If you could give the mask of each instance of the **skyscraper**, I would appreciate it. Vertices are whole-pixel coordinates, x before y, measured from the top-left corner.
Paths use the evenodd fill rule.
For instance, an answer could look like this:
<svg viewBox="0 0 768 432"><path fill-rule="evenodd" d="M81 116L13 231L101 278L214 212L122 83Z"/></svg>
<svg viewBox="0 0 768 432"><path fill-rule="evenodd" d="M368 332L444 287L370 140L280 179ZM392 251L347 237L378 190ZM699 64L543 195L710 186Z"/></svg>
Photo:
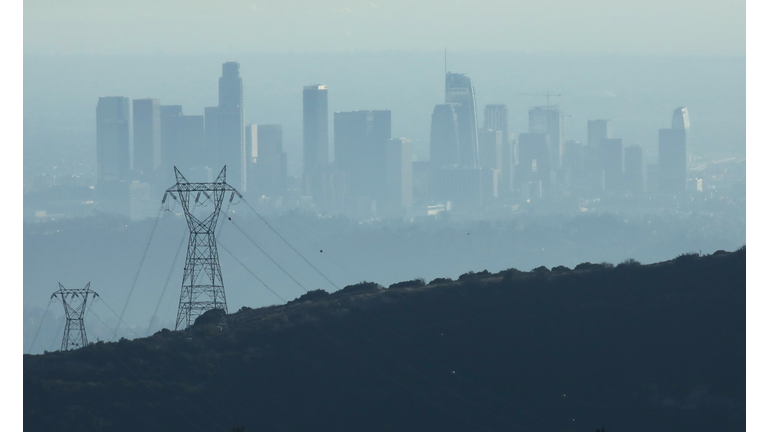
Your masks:
<svg viewBox="0 0 768 432"><path fill-rule="evenodd" d="M160 168L161 160L160 101L157 99L135 99L133 102L133 133L134 149L133 154L134 166L134 170L142 175L145 180L153 180L153 174Z"/></svg>
<svg viewBox="0 0 768 432"><path fill-rule="evenodd" d="M514 161L514 149L508 133L508 113L506 105L502 104L490 104L485 106L483 129L489 129L501 131L502 135L502 139L501 143L502 147L501 166L500 165L501 172L499 192L504 195L511 190L512 184L511 172Z"/></svg>
<svg viewBox="0 0 768 432"><path fill-rule="evenodd" d="M219 79L219 103L217 107L205 109L206 121L206 127L210 124L212 129L211 133L206 133L206 146L214 153L218 165L227 165L228 182L242 192L246 190L246 166L243 112L243 88L242 79L239 74L239 63L233 62L225 62L222 67L222 75Z"/></svg>
<svg viewBox="0 0 768 432"><path fill-rule="evenodd" d="M386 143L391 137L391 113L388 109L381 111L364 111L338 112L334 113L334 156L336 168L348 174L349 184L349 193L351 197L368 197L381 201L385 195L385 177Z"/></svg>
<svg viewBox="0 0 768 432"><path fill-rule="evenodd" d="M479 150L479 161L478 166L485 169L492 170L501 170L502 166L502 130L487 129L483 129L478 132Z"/></svg>
<svg viewBox="0 0 768 432"><path fill-rule="evenodd" d="M642 147L638 145L633 145L625 147L624 158L624 168L625 188L634 194L641 194L644 190L643 164L642 159Z"/></svg>
<svg viewBox="0 0 768 432"><path fill-rule="evenodd" d="M515 172L515 188L521 191L525 191L529 183L534 182L540 184L542 190L548 190L550 181L549 157L548 153L549 149L549 134L543 133L536 134L530 133L518 135L518 163Z"/></svg>
<svg viewBox="0 0 768 432"><path fill-rule="evenodd" d="M617 192L623 189L622 181L623 165L623 145L621 139L613 139L607 138L600 141L599 154L600 166L603 171L604 186L604 190Z"/></svg>
<svg viewBox="0 0 768 432"><path fill-rule="evenodd" d="M659 191L675 193L686 191L686 134L685 129L659 129L658 168L658 183Z"/></svg>
<svg viewBox="0 0 768 432"><path fill-rule="evenodd" d="M602 140L610 137L609 120L601 119L596 120L588 120L587 131L587 143L584 154L584 164L586 169L593 171L597 169L600 165L599 158L599 151L600 143Z"/></svg>
<svg viewBox="0 0 768 432"><path fill-rule="evenodd" d="M383 208L384 214L391 216L398 216L403 214L404 208L411 206L413 193L412 172L411 140L404 138L395 138L389 140L386 144L386 166L385 181L386 193Z"/></svg>
<svg viewBox="0 0 768 432"><path fill-rule="evenodd" d="M583 170L583 145L581 142L574 140L569 140L564 142L563 149L563 153L561 167L572 172L577 172Z"/></svg>
<svg viewBox="0 0 768 432"><path fill-rule="evenodd" d="M549 135L548 153L549 157L549 169L554 170L560 168L560 159L563 135L562 134L561 113L557 106L553 105L535 107L529 110L529 133L534 134L545 134Z"/></svg>
<svg viewBox="0 0 768 432"><path fill-rule="evenodd" d="M247 125L246 130L246 139L248 156L248 191L260 195L264 195L272 197L279 197L285 195L287 183L287 157L282 147L283 136L281 124L270 124L268 125Z"/></svg>
<svg viewBox="0 0 768 432"><path fill-rule="evenodd" d="M685 131L686 139L686 162L688 163L691 156L690 147L690 123L687 108L683 107L679 107L674 110L673 115L671 129L681 129Z"/></svg>
<svg viewBox="0 0 768 432"><path fill-rule="evenodd" d="M203 116L197 115L183 115L182 105L160 105L160 128L162 159L162 172L161 177L163 184L172 184L175 180L173 167L177 167L185 172L189 173L191 168L208 165L215 169L216 161L211 159L205 149L205 120Z"/></svg>
<svg viewBox="0 0 768 432"><path fill-rule="evenodd" d="M476 105L474 91L469 78L462 74L447 72L445 86L445 102L453 106L457 116L457 124L459 148L459 165L465 167L475 167L477 163L478 155L477 122L476 113Z"/></svg>
<svg viewBox="0 0 768 432"><path fill-rule="evenodd" d="M321 200L323 172L329 161L328 119L327 85L310 85L304 87L303 94L303 141L304 193Z"/></svg>
<svg viewBox="0 0 768 432"><path fill-rule="evenodd" d="M106 184L112 182L125 181L129 179L130 163L129 134L129 105L129 97L100 97L96 108L97 130L97 184L99 195L103 196Z"/></svg>
<svg viewBox="0 0 768 432"><path fill-rule="evenodd" d="M457 115L454 108L451 104L444 104L435 106L432 116L430 140L430 162L432 166L436 168L455 165L459 164L459 145Z"/></svg>
<svg viewBox="0 0 768 432"><path fill-rule="evenodd" d="M502 132L502 138L503 142L509 142L508 129L508 113L506 105L502 104L489 104L485 106L484 115L484 121L483 128L497 130Z"/></svg>

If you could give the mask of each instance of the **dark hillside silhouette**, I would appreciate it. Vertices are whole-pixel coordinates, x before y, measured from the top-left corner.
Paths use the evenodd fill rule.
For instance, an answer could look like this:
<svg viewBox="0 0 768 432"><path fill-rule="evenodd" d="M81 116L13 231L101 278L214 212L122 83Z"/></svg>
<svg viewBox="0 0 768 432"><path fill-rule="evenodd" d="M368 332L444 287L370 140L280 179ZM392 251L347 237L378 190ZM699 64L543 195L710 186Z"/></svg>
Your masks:
<svg viewBox="0 0 768 432"><path fill-rule="evenodd" d="M720 431L745 429L746 334L745 329L746 253L744 248L732 253L718 251L711 255L685 254L667 262L643 265L631 259L617 265L583 263L573 269L565 267L468 273L455 280L409 281L386 288L367 281L329 295L318 289L286 305L239 311L224 317L203 315L188 331L161 331L145 339L92 344L80 350L24 357L24 428L30 431L66 430L89 431L229 431L235 426L264 431L588 431L604 425L610 431Z"/></svg>

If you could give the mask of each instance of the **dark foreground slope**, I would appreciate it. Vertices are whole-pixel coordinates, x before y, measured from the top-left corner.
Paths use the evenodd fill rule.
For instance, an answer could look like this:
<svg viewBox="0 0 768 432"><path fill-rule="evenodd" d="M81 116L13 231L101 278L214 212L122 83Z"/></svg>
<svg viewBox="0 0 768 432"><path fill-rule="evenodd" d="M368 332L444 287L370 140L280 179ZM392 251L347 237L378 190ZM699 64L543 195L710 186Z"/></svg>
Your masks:
<svg viewBox="0 0 768 432"><path fill-rule="evenodd" d="M672 261L650 265L580 266L575 270L561 269L464 275L460 281L384 289L361 285L329 295L318 291L288 305L253 310L247 308L225 317L226 327L209 314L185 332L162 331L147 339L93 344L77 351L24 357L24 429L32 431L225 431L240 423L248 431L527 431L592 431L604 424L609 431L732 431L745 429L745 273L745 250L708 256L684 255Z"/></svg>

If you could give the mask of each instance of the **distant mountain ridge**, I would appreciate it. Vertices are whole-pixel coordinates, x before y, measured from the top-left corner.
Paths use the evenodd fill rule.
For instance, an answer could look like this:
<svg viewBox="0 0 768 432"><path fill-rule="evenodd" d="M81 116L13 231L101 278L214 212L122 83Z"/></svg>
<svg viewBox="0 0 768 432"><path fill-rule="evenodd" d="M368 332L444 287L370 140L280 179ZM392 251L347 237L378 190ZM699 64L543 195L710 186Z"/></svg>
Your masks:
<svg viewBox="0 0 768 432"><path fill-rule="evenodd" d="M225 316L210 312L185 331L163 330L148 338L93 344L79 350L24 357L24 430L131 431L179 430L226 431L240 424L248 431L332 430L337 431L594 430L604 424L610 431L673 430L721 431L746 429L746 250L719 251L711 255L685 254L667 262L645 265L629 260L617 265L583 263L572 270L564 267L463 274L458 280L408 281L385 288L366 281L335 292L313 291L285 305L242 310Z"/></svg>

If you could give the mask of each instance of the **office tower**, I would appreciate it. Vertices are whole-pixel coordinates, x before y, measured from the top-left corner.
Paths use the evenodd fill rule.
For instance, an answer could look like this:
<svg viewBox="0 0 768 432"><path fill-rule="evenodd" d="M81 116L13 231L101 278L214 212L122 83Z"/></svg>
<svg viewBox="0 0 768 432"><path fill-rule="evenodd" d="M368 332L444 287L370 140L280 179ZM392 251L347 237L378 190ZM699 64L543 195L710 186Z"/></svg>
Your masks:
<svg viewBox="0 0 768 432"><path fill-rule="evenodd" d="M227 165L227 182L242 192L246 191L246 168L245 145L243 114L243 94L242 79L239 74L239 63L233 62L225 62L222 67L222 75L219 79L219 103L217 107L205 107L205 122L206 128L210 125L211 131L206 134L206 141L205 145L215 158L217 166Z"/></svg>
<svg viewBox="0 0 768 432"><path fill-rule="evenodd" d="M549 166L551 170L557 170L560 166L560 159L563 136L562 135L562 122L561 113L557 106L551 105L535 107L529 110L529 133L536 134L549 134L549 146L548 150L549 158Z"/></svg>
<svg viewBox="0 0 768 432"><path fill-rule="evenodd" d="M522 191L527 190L529 183L536 183L541 185L540 188L546 192L549 188L550 179L549 158L549 134L544 133L532 134L534 133L518 134L518 163L515 172L515 189Z"/></svg>
<svg viewBox="0 0 768 432"><path fill-rule="evenodd" d="M154 181L153 174L161 167L161 125L160 102L158 99L135 99L133 102L133 139L134 143L133 160L134 162L133 167L134 171L140 173L143 179Z"/></svg>
<svg viewBox="0 0 768 432"><path fill-rule="evenodd" d="M599 120L588 120L588 129L587 131L588 135L587 146L593 148L598 149L602 140L609 138L610 133L609 128L609 120L601 119Z"/></svg>
<svg viewBox="0 0 768 432"><path fill-rule="evenodd" d="M322 200L322 185L323 173L329 161L328 122L328 108L327 85L310 85L303 88L303 155L304 177L304 193Z"/></svg>
<svg viewBox="0 0 768 432"><path fill-rule="evenodd" d="M485 169L492 170L502 170L502 130L484 129L478 132L479 148L479 161L478 166Z"/></svg>
<svg viewBox="0 0 768 432"><path fill-rule="evenodd" d="M601 140L599 150L599 154L600 166L603 172L603 189L607 191L619 192L624 188L621 182L623 170L623 145L621 139L607 139Z"/></svg>
<svg viewBox="0 0 768 432"><path fill-rule="evenodd" d="M506 105L502 104L489 104L485 106L483 128L497 130L502 132L502 142L509 142L508 129L508 114Z"/></svg>
<svg viewBox="0 0 768 432"><path fill-rule="evenodd" d="M430 181L432 173L431 162L427 161L412 161L412 181L413 185L412 192L413 205L422 205L427 203L431 197Z"/></svg>
<svg viewBox="0 0 768 432"><path fill-rule="evenodd" d="M492 172L478 167L452 167L439 167L433 171L434 179L431 186L435 199L439 202L451 202L451 209L463 213L475 213L484 203L484 199L488 199L488 194L483 191L492 188ZM491 176L490 182L486 180Z"/></svg>
<svg viewBox="0 0 768 432"><path fill-rule="evenodd" d="M508 131L508 113L506 105L502 104L490 104L485 106L483 128L497 130L502 132L502 141L501 174L499 190L502 195L506 195L512 189L512 166L514 162L514 149Z"/></svg>
<svg viewBox="0 0 768 432"><path fill-rule="evenodd" d="M197 115L184 115L181 105L160 105L160 116L162 173L161 177L163 184L173 184L175 180L173 168L176 167L183 171L188 173L194 168L215 165L206 152L205 143L205 120L203 116Z"/></svg>
<svg viewBox="0 0 768 432"><path fill-rule="evenodd" d="M690 123L687 108L683 107L679 107L674 110L672 120L671 129L681 129L685 131L686 139L686 162L689 163L690 162L691 154L689 146L690 136Z"/></svg>
<svg viewBox="0 0 768 432"><path fill-rule="evenodd" d="M583 167L583 145L581 142L574 140L569 140L564 142L563 149L563 153L561 167L572 172L582 171Z"/></svg>
<svg viewBox="0 0 768 432"><path fill-rule="evenodd" d="M246 143L248 158L248 167L249 171L247 177L249 193L274 197L279 197L285 194L287 187L287 157L282 147L283 136L282 131L282 125L276 124L268 125L247 125L246 130Z"/></svg>
<svg viewBox="0 0 768 432"><path fill-rule="evenodd" d="M105 198L109 195L108 184L128 180L130 175L129 122L129 97L99 97L96 111L97 127L97 185L100 198Z"/></svg>
<svg viewBox="0 0 768 432"><path fill-rule="evenodd" d="M599 169L599 149L601 141L610 137L609 120L600 119L598 120L588 120L587 131L587 143L584 152L584 161L585 169L592 171Z"/></svg>
<svg viewBox="0 0 768 432"><path fill-rule="evenodd" d="M686 134L685 129L659 129L658 170L658 186L660 192L678 193L686 190Z"/></svg>
<svg viewBox="0 0 768 432"><path fill-rule="evenodd" d="M430 145L430 161L431 165L437 168L445 166L459 165L459 140L457 115L453 106L449 104L442 105L436 105L433 111L431 124Z"/></svg>
<svg viewBox="0 0 768 432"><path fill-rule="evenodd" d="M642 147L638 145L633 145L625 148L624 155L624 167L625 189L634 194L641 194L644 190L643 166L642 159Z"/></svg>
<svg viewBox="0 0 768 432"><path fill-rule="evenodd" d="M405 208L412 206L412 196L413 192L412 171L411 140L404 138L395 138L389 140L386 144L386 176L385 180L386 194L382 209L384 214L390 216L398 216L402 215Z"/></svg>
<svg viewBox="0 0 768 432"><path fill-rule="evenodd" d="M387 110L383 111L364 111L338 112L334 113L334 157L336 169L347 173L349 181L349 193L352 198L368 197L381 202L385 195L385 171L386 143L391 137L391 112Z"/></svg>
<svg viewBox="0 0 768 432"><path fill-rule="evenodd" d="M476 167L478 155L477 132L476 105L474 91L469 78L462 74L447 72L445 86L445 103L453 106L457 116L457 124L459 148L459 165L466 167Z"/></svg>
<svg viewBox="0 0 768 432"><path fill-rule="evenodd" d="M688 136L690 129L690 123L687 108L683 107L679 107L674 110L673 114L672 123L672 129L684 129Z"/></svg>

